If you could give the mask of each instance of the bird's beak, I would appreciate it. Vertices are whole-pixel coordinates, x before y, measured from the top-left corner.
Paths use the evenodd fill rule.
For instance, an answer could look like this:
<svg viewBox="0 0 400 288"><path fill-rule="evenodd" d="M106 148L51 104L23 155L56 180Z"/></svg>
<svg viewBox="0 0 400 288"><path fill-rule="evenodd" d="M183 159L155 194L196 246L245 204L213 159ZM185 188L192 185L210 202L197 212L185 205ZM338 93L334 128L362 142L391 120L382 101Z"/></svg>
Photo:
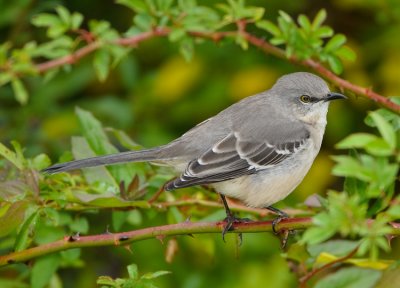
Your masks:
<svg viewBox="0 0 400 288"><path fill-rule="evenodd" d="M339 99L347 99L347 97L342 94L333 92L331 92L327 94L327 96L324 101L326 102Z"/></svg>

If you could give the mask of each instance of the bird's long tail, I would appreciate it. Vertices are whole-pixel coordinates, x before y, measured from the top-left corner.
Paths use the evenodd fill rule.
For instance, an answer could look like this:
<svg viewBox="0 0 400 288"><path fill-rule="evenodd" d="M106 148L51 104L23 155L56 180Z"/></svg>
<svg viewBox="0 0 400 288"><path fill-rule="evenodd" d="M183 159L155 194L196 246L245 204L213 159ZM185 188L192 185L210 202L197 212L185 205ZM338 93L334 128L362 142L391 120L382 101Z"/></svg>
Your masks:
<svg viewBox="0 0 400 288"><path fill-rule="evenodd" d="M160 156L161 149L158 147L156 148L148 149L136 151L131 151L96 157L78 160L62 163L56 164L47 168L42 170L43 173L53 174L61 172L83 168L113 164L131 162L139 162L161 160L163 157Z"/></svg>

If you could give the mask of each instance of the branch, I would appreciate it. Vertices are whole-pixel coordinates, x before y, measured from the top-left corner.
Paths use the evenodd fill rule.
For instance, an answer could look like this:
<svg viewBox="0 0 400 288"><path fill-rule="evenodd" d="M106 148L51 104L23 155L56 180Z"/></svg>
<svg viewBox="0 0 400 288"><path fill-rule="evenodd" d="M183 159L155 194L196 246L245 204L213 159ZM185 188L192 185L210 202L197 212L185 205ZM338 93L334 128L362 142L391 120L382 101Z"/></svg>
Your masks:
<svg viewBox="0 0 400 288"><path fill-rule="evenodd" d="M161 239L167 236L187 235L209 233L221 233L226 223L222 221L220 222L187 222L182 223L153 227L137 230L119 233L110 233L98 235L86 236L66 236L64 239L27 249L22 251L14 252L7 255L0 256L0 267L16 263L23 262L52 253L75 248L109 246L124 246L131 243L152 238ZM268 232L272 231L272 221L262 221L258 222L237 223L233 224L233 230L228 233L251 233ZM283 220L277 224L277 230L295 230L306 229L312 225L311 218L291 218Z"/></svg>
<svg viewBox="0 0 400 288"><path fill-rule="evenodd" d="M328 263L318 268L316 268L311 271L304 276L299 280L299 287L302 288L306 288L307 286L307 282L314 276L318 273L331 267L335 265L336 264L341 263L354 256L358 250L359 247L358 246L354 249L348 254L335 260Z"/></svg>
<svg viewBox="0 0 400 288"><path fill-rule="evenodd" d="M284 50L274 46L250 33L242 31L228 31L208 33L192 31L187 34L197 38L201 38L210 40L217 42L225 38L234 37L239 34L247 40L252 45L261 49L264 53L273 55L275 57L288 60L295 64L303 66L312 70L343 90L345 89L352 92L357 95L367 98L388 109L396 113L400 114L400 106L389 99L373 91L369 88L361 87L341 78L322 65L321 63L313 59L301 60L295 57L287 58ZM45 72L50 69L58 67L63 65L76 63L80 59L88 55L102 47L101 42L93 42L79 49L74 53L61 58L52 60L36 65L36 69L41 73ZM155 27L152 31L144 32L135 36L126 38L119 38L111 43L124 46L136 46L140 43L151 38L168 36L170 29L165 27Z"/></svg>
<svg viewBox="0 0 400 288"><path fill-rule="evenodd" d="M82 58L88 55L102 47L102 44L99 42L93 42L79 49L75 52L69 55L63 57L38 64L35 67L39 73L43 73L51 69L59 67L68 64L73 64L77 62ZM146 32L127 38L119 38L111 43L116 44L123 46L135 46L144 41L148 39L156 37L165 36L169 34L169 29L163 28L155 28L154 30Z"/></svg>
<svg viewBox="0 0 400 288"><path fill-rule="evenodd" d="M380 95L369 88L366 88L353 84L350 82L341 78L322 65L321 63L312 59L300 60L293 55L289 60L294 63L300 65L313 69L317 73L324 77L332 83L341 88L351 91L357 95L362 96L368 98L381 105L393 111L393 112L400 113L400 106L384 96ZM263 52L271 54L279 58L287 59L285 52L281 49L274 46L262 39L258 38L253 35L249 33L245 32L244 35L247 40L253 45L261 49Z"/></svg>

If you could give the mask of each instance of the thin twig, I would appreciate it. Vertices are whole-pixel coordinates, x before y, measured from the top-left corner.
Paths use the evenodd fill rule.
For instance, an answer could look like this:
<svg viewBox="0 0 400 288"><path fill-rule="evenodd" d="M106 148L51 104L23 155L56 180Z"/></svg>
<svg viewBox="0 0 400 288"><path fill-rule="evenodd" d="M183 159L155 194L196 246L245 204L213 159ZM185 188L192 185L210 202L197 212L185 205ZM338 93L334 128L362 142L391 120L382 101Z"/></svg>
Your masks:
<svg viewBox="0 0 400 288"><path fill-rule="evenodd" d="M306 288L307 286L307 282L314 276L318 273L331 267L336 264L346 261L348 259L349 259L355 255L358 250L358 246L354 249L348 254L335 260L328 263L318 268L316 268L311 271L307 274L301 278L300 278L299 282L300 288Z"/></svg>

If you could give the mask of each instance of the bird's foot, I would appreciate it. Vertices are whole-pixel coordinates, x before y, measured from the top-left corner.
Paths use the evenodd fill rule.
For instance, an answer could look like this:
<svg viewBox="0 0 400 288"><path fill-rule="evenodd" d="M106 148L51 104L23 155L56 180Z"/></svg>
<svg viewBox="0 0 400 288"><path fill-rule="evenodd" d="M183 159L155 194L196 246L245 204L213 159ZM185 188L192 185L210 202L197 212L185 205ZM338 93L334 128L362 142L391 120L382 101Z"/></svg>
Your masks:
<svg viewBox="0 0 400 288"><path fill-rule="evenodd" d="M222 238L225 243L225 235L228 231L232 231L233 229L233 225L239 223L247 223L252 222L254 221L248 218L238 218L233 215L231 213L227 215L227 217L222 221L226 222L226 224L222 232ZM238 233L239 241L239 245L243 244L242 243L242 233Z"/></svg>
<svg viewBox="0 0 400 288"><path fill-rule="evenodd" d="M277 229L277 225L283 220L290 218L290 216L286 213L281 210L278 209L271 206L269 206L265 208L273 212L278 215L272 222L272 230L275 235L280 235L280 240L282 249L284 249L285 248L288 241L289 235L293 234L294 232L293 230L283 229Z"/></svg>

